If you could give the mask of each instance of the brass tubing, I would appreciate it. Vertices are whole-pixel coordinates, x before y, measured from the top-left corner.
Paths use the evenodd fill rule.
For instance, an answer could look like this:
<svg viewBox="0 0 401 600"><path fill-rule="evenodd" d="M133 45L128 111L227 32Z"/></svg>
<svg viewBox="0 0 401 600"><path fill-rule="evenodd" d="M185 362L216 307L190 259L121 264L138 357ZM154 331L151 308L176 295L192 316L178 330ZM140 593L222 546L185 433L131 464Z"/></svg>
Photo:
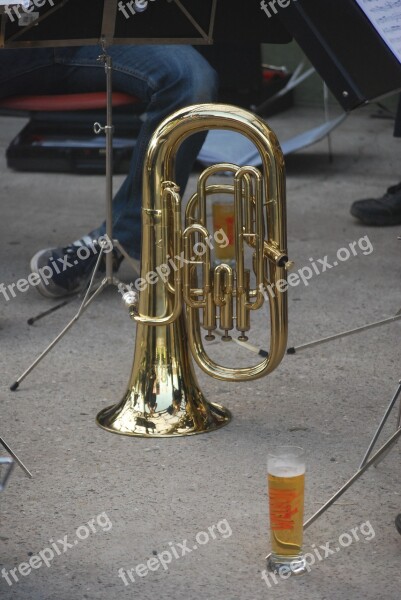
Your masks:
<svg viewBox="0 0 401 600"><path fill-rule="evenodd" d="M241 225L236 223L237 231L237 235L241 240L241 246L237 258L239 264L237 269L238 287L239 292L242 294L244 277L244 260L243 239L252 240L252 245L255 249L254 261L256 280L256 300L253 302L247 302L246 307L249 310L257 310L263 305L264 299L262 288L264 281L264 254L263 250L264 236L263 195L263 179L260 171L252 167L243 167L237 173L235 179L235 195L237 207L237 212L241 212ZM249 195L249 179L252 175L255 181L255 231L244 231L242 224L242 186L243 188L242 180L245 179L246 188L248 189L247 204L251 203L252 199Z"/></svg>
<svg viewBox="0 0 401 600"><path fill-rule="evenodd" d="M167 213L167 207L169 196L171 199L173 210L174 233L173 236L173 256L180 256L182 247L181 200L178 192L179 188L169 180L164 182L161 187L162 192L161 194L163 210L159 211L143 208L143 212L150 221L155 220L161 221L161 228L164 233L159 241L159 245L162 249L162 261L158 266L165 264L166 256L167 233L169 229ZM154 316L150 317L139 312L133 315L135 321L152 326L163 325L167 325L174 322L182 312L181 281L182 281L180 267L174 271L174 304L170 313L165 316ZM150 273L154 273L153 269L149 269L144 275L145 282ZM162 303L165 311L167 307L167 301ZM146 289L154 287L149 283Z"/></svg>
<svg viewBox="0 0 401 600"><path fill-rule="evenodd" d="M287 257L286 241L285 182L283 157L275 136L266 124L239 109L235 109L235 116L236 124L233 129L243 134L254 142L260 153L263 165L263 204L266 210L267 238L270 246L284 257ZM217 364L208 356L203 347L199 329L199 317L194 310L187 308L188 330L188 337L194 360L208 374L218 379L234 381L240 381L262 377L272 371L280 362L285 352L287 333L287 300L286 293L281 293L274 297L270 296L270 318L271 340L268 357L257 365L243 368L229 368ZM269 263L268 278L264 276L262 282L265 286L270 280L273 284L280 279L286 279L285 260L273 264L267 256ZM260 301L261 289L251 291L250 297L256 297L256 301ZM218 117L219 109L226 110L226 106L219 106L215 116ZM231 129L227 124L217 128ZM209 122L210 128L214 128L214 122ZM247 243L252 245L252 240L247 239ZM265 256L265 241L262 248Z"/></svg>
<svg viewBox="0 0 401 600"><path fill-rule="evenodd" d="M233 329L233 281L234 283L233 270L229 265L221 264L216 267L214 273L214 301L217 307L219 305L219 313L220 327L225 331L225 335L221 338L225 341L231 340L231 338L227 332Z"/></svg>
<svg viewBox="0 0 401 600"><path fill-rule="evenodd" d="M243 333L250 330L250 312L247 308L248 298L249 300L250 284L250 272L248 268L244 272L244 291L242 294L238 294L236 300L236 327L238 331L241 331L241 341L247 341L248 338Z"/></svg>
<svg viewBox="0 0 401 600"><path fill-rule="evenodd" d="M182 235L184 243L184 257L183 280L183 296L186 304L192 308L206 308L207 296L212 293L211 278L211 270L210 249L209 245L205 242L205 253L204 260L198 261L191 255L194 251L190 244L192 235L195 233L201 234L205 240L208 238L208 232L206 228L199 224L194 224L186 227ZM203 286L202 290L203 300L193 300L193 291L191 288L191 265L196 266L196 264L202 264Z"/></svg>

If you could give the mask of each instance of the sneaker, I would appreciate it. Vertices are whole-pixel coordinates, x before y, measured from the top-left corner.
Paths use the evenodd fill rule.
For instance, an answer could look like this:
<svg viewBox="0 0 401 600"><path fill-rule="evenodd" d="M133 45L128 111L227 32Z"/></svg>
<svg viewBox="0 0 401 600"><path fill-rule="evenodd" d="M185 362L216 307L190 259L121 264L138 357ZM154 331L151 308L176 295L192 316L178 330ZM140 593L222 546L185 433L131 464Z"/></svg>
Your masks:
<svg viewBox="0 0 401 600"><path fill-rule="evenodd" d="M388 226L401 224L401 182L399 184L389 187L386 193L381 198L375 199L371 198L355 201L352 205L350 211L353 216L357 218L366 225L375 226Z"/></svg>
<svg viewBox="0 0 401 600"><path fill-rule="evenodd" d="M401 534L401 514L398 514L395 520L395 524L398 532Z"/></svg>
<svg viewBox="0 0 401 600"><path fill-rule="evenodd" d="M100 251L100 240L94 240L88 235L65 247L44 249L37 252L32 258L30 264L31 272L39 275L39 282L34 284L39 293L48 298L61 298L81 291L88 283ZM106 235L101 237L109 244L105 249L105 253L113 251L113 271L117 271L123 258L112 246ZM103 257L98 271L105 272L105 262Z"/></svg>

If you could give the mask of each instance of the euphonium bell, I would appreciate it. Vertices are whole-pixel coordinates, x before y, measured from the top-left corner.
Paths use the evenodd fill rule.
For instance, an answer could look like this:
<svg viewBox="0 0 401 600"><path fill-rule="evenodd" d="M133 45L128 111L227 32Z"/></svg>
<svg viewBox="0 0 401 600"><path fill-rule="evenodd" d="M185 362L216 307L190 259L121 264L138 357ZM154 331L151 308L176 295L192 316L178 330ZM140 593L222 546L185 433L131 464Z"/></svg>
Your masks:
<svg viewBox="0 0 401 600"><path fill-rule="evenodd" d="M286 280L287 255L286 242L285 175L283 155L275 135L265 123L253 114L236 107L217 104L194 105L175 112L160 125L150 141L144 166L140 295L130 292L126 296L131 315L137 323L135 354L128 390L119 404L102 410L97 417L98 424L107 430L124 435L158 437L177 436L207 432L223 426L231 419L229 411L220 405L207 401L199 388L190 354L203 371L215 378L226 381L247 381L267 375L280 363L285 352L287 340L287 291L267 294L279 280ZM261 156L262 170L225 163L208 167L199 178L197 191L187 203L185 228L182 224L181 201L175 182L175 160L179 147L188 136L210 129L224 129L241 133L254 143ZM217 324L225 332L222 339L231 339L229 333L235 327L240 333L239 340L247 340L251 312L261 307L267 297L269 302L270 326L270 349L267 357L255 366L236 368L219 365L207 355L201 337L201 326L207 332L206 339L213 339ZM212 267L206 216L206 201L209 196L220 193L230 194L234 197L235 215L235 268L227 263ZM219 172L232 173L233 184L209 184L209 178ZM245 269L244 252L246 247L251 249L253 278L256 283L251 285L250 269ZM203 252L193 252L201 247Z"/></svg>

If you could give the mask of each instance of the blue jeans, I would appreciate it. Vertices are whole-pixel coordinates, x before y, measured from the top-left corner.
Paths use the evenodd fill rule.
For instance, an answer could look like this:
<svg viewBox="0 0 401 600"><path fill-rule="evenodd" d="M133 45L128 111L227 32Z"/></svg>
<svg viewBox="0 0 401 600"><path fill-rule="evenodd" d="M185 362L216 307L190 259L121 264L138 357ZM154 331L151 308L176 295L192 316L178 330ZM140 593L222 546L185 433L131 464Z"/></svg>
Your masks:
<svg viewBox="0 0 401 600"><path fill-rule="evenodd" d="M193 47L185 45L126 45L109 47L108 51L113 60L113 90L135 95L146 104L145 119L138 136L128 175L115 197L113 203L113 236L118 239L132 257L139 258L140 252L142 173L144 157L151 135L162 120L175 110L194 103L213 102L217 96L217 75L207 62ZM54 94L104 91L106 85L104 65L97 60L101 50L98 46L72 48L0 50L0 97L24 94ZM193 164L202 145L206 134L198 134L188 138L181 147L177 161L176 180L183 194ZM90 233L97 237L105 233L105 223Z"/></svg>

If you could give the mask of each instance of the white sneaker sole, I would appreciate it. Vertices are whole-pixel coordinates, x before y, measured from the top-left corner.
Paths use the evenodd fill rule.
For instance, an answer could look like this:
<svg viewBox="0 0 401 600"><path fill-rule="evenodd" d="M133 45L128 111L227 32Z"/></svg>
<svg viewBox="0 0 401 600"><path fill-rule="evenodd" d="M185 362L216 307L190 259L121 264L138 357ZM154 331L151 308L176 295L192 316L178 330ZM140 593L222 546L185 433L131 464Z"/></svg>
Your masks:
<svg viewBox="0 0 401 600"><path fill-rule="evenodd" d="M58 286L55 286L60 290L60 294L55 291L52 293L51 286L49 289L49 284L46 284L39 272L38 259L42 256L44 252L51 251L53 248L47 248L39 251L31 258L30 265L31 272L38 274L40 278L40 282L35 287L40 294L45 297L55 299L60 299L72 295L77 292L69 292Z"/></svg>

